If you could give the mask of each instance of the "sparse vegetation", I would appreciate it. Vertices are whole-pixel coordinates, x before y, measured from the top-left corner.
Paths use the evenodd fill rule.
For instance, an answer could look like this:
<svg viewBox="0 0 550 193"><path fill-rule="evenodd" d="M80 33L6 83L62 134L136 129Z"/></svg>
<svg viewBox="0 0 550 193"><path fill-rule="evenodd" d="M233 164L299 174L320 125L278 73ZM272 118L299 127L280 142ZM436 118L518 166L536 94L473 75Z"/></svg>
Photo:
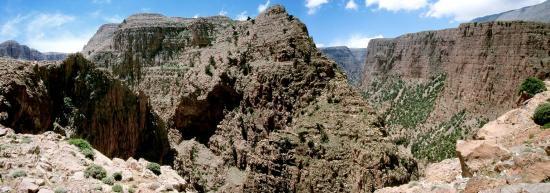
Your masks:
<svg viewBox="0 0 550 193"><path fill-rule="evenodd" d="M543 126L544 129L550 128L550 103L545 103L540 105L535 109L535 112L533 118L534 122L538 124L539 125Z"/></svg>
<svg viewBox="0 0 550 193"><path fill-rule="evenodd" d="M123 187L121 185L117 184L116 183L113 187L112 185L112 191L115 192L123 192Z"/></svg>
<svg viewBox="0 0 550 193"><path fill-rule="evenodd" d="M112 173L114 174L112 175L114 180L119 181L120 181L122 180L122 176L121 172L114 172L116 173Z"/></svg>
<svg viewBox="0 0 550 193"><path fill-rule="evenodd" d="M69 139L68 143L75 146L79 148L80 151L85 157L93 160L94 158L94 154L95 154L89 142L83 139L77 138L72 138L74 139Z"/></svg>
<svg viewBox="0 0 550 193"><path fill-rule="evenodd" d="M93 164L93 165L88 166L84 172L84 176L87 178L93 177L92 178L100 180L106 177L107 175L107 173L105 169L101 166Z"/></svg>
<svg viewBox="0 0 550 193"><path fill-rule="evenodd" d="M63 188L56 188L54 192L55 193L68 193L66 192L68 191Z"/></svg>
<svg viewBox="0 0 550 193"><path fill-rule="evenodd" d="M101 181L105 184L109 185L113 185L115 180L114 179L113 177L108 176L101 179Z"/></svg>
<svg viewBox="0 0 550 193"><path fill-rule="evenodd" d="M147 164L146 168L153 172L154 174L159 175L161 174L160 165L156 163L152 162L151 162Z"/></svg>
<svg viewBox="0 0 550 193"><path fill-rule="evenodd" d="M205 73L210 76L213 76L212 69L211 71L211 66L210 65L206 65L205 68Z"/></svg>
<svg viewBox="0 0 550 193"><path fill-rule="evenodd" d="M135 189L134 189L130 187L130 188L127 189L128 193L135 193Z"/></svg>
<svg viewBox="0 0 550 193"><path fill-rule="evenodd" d="M533 97L535 95L539 93L547 90L545 85L543 81L535 77L529 77L520 85L519 92L527 94L529 97Z"/></svg>
<svg viewBox="0 0 550 193"><path fill-rule="evenodd" d="M27 144L32 142L32 139L30 137L26 136L24 136L23 138L22 136L21 143L23 143Z"/></svg>
<svg viewBox="0 0 550 193"><path fill-rule="evenodd" d="M27 176L26 172L23 170L19 169L17 170L16 170L9 175L13 178L15 178L23 177Z"/></svg>

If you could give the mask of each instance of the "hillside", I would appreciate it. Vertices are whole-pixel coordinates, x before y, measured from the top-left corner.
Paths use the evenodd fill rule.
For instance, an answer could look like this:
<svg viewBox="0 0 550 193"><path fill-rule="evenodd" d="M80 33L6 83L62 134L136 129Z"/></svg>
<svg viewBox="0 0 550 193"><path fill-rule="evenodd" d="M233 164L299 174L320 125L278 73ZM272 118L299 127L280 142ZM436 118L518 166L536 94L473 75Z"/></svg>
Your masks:
<svg viewBox="0 0 550 193"><path fill-rule="evenodd" d="M17 59L32 60L39 60L37 61L44 60L52 61L59 60L63 60L68 54L62 53L56 53L52 52L42 53L34 49L27 47L29 46L22 45L15 41L10 40L0 43L0 57L5 57Z"/></svg>
<svg viewBox="0 0 550 193"><path fill-rule="evenodd" d="M491 15L486 16L474 19L470 22L480 22L503 21L522 21L541 22L550 23L550 1L546 1L536 5L530 6L515 10L513 10L497 14Z"/></svg>
<svg viewBox="0 0 550 193"><path fill-rule="evenodd" d="M375 124L374 112L356 91L352 90L335 63L322 55L315 47L304 24L280 6L273 6L260 14L257 18L246 21L236 21L220 16L193 19L187 18L167 17L159 14L137 14L129 17L120 24L110 24L102 26L84 49L82 54L73 55L61 63L33 63L8 59L2 66L0 98L0 123L11 128L18 133L39 133L52 130L70 137L80 137L90 141L91 145L109 157L141 157L171 165L198 192L215 191L226 192L370 192L386 186L403 184L417 177L417 164L411 157L399 151L397 146L386 139L386 133Z"/></svg>
<svg viewBox="0 0 550 193"><path fill-rule="evenodd" d="M517 105L520 98L518 91L519 83L532 75L543 79L548 77L550 72L550 35L550 25L541 23L517 22L494 22L492 23L473 23L461 24L458 28L409 34L392 39L375 39L369 43L366 64L364 68L362 86L366 99L377 109L383 123L388 126L388 132L393 135L395 142L409 147L415 157L432 161L437 161L454 156L454 144L456 140L469 138L475 133L477 128Z"/></svg>
<svg viewBox="0 0 550 193"><path fill-rule="evenodd" d="M362 79L362 73L366 58L366 54L367 48L349 48L345 46L341 46L339 47L331 47L319 48L319 51L326 55L328 57L333 60L338 64L339 68L343 70L346 74L349 82L353 85L358 85Z"/></svg>

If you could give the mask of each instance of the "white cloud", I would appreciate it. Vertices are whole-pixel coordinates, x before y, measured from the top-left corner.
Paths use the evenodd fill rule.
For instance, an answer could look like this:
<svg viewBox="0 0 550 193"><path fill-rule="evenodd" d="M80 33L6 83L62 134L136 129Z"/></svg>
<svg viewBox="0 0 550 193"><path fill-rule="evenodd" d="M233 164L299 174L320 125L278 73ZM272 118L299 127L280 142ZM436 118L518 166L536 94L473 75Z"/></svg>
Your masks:
<svg viewBox="0 0 550 193"><path fill-rule="evenodd" d="M241 12L241 13L237 15L235 19L240 21L244 21L248 19L247 11L245 11Z"/></svg>
<svg viewBox="0 0 550 193"><path fill-rule="evenodd" d="M402 10L409 11L416 10L424 7L428 5L428 0L366 0L365 2L367 7L375 5L379 6L378 7L378 9L383 9L391 11L398 11ZM450 0L453 1L463 1L461 0Z"/></svg>
<svg viewBox="0 0 550 193"><path fill-rule="evenodd" d="M258 11L259 13L265 11L263 10L267 9L270 4L270 0L269 0L264 4L260 4L258 7Z"/></svg>
<svg viewBox="0 0 550 193"><path fill-rule="evenodd" d="M111 2L111 0L92 0L92 3L99 4L110 4Z"/></svg>
<svg viewBox="0 0 550 193"><path fill-rule="evenodd" d="M221 16L225 16L229 13L223 9L217 14Z"/></svg>
<svg viewBox="0 0 550 193"><path fill-rule="evenodd" d="M342 40L340 39L332 42L327 46L346 46L350 48L365 48L367 47L370 40L378 38L383 38L383 35L369 36L361 34L355 34L353 35L352 35L346 39ZM323 44L317 44L323 46L325 45Z"/></svg>
<svg viewBox="0 0 550 193"><path fill-rule="evenodd" d="M198 18L199 16L199 14L195 14L192 18Z"/></svg>
<svg viewBox="0 0 550 193"><path fill-rule="evenodd" d="M0 26L2 26L0 36L1 39L15 39L28 46L43 52L79 52L82 48L94 33L96 29L75 28L72 24L76 21L76 18L72 16L59 13L32 13L27 15L14 17Z"/></svg>
<svg viewBox="0 0 550 193"><path fill-rule="evenodd" d="M532 5L544 2L546 0L437 0L437 2L431 4L429 10L425 15L429 17L441 18L445 17L449 17L458 22L468 21L474 18L503 12L510 10Z"/></svg>
<svg viewBox="0 0 550 193"><path fill-rule="evenodd" d="M349 0L346 5L345 8L348 9L352 10L356 10L358 9L358 5L356 4L354 0Z"/></svg>
<svg viewBox="0 0 550 193"><path fill-rule="evenodd" d="M324 4L328 3L328 0L306 0L306 5L305 5L308 9L308 14L312 15L313 14Z"/></svg>

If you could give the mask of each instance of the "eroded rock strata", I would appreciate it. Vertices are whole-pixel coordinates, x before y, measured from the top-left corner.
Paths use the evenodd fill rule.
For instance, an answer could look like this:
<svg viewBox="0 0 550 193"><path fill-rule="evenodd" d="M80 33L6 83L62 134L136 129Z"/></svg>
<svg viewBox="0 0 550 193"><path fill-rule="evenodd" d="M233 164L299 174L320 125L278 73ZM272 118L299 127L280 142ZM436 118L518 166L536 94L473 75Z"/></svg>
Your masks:
<svg viewBox="0 0 550 193"><path fill-rule="evenodd" d="M353 192L372 191L385 186L405 183L416 176L416 162L399 151L395 145L385 140L385 133L373 125L373 113L358 93L350 89L343 74L338 70L335 63L321 55L309 36L305 25L280 6L274 6L261 13L257 18L246 21L234 21L221 16L193 19L167 17L156 14L140 14L131 16L112 30L100 30L84 49L84 54L99 67L109 71L137 92L141 92L150 97L152 107L168 125L171 145L176 151L174 166L183 176L187 176L197 190L236 192L302 192L306 191L323 192Z"/></svg>
<svg viewBox="0 0 550 193"><path fill-rule="evenodd" d="M542 23L516 22L494 22L492 23L473 23L461 24L459 28L408 34L393 39L376 39L369 42L366 64L364 68L362 85L365 97L380 111L381 122L388 126L388 131L394 138L395 142L411 148L415 157L433 161L437 161L454 156L454 142L459 139L463 139L473 136L475 130L498 115L517 105L519 100L518 88L520 83L528 77L533 76L543 79L549 77L550 69L550 25Z"/></svg>

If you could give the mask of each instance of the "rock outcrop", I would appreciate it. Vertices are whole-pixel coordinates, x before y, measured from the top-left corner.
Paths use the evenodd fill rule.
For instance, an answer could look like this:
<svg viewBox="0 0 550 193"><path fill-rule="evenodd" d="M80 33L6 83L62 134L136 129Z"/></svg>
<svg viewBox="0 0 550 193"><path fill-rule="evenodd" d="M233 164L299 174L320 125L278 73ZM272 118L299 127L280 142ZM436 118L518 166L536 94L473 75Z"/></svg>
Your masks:
<svg viewBox="0 0 550 193"><path fill-rule="evenodd" d="M506 12L486 16L474 19L472 22L480 22L503 21L524 21L541 22L550 23L550 1L546 1L536 5L530 6L515 10L511 10Z"/></svg>
<svg viewBox="0 0 550 193"><path fill-rule="evenodd" d="M351 84L356 86L361 82L362 78L363 67L365 63L367 50L366 48L349 48L345 46L340 46L338 47L329 47L319 48L319 50L331 59L337 63L341 70L345 72L350 83Z"/></svg>
<svg viewBox="0 0 550 193"><path fill-rule="evenodd" d="M37 192L41 193L66 192L114 192L113 186L120 185L124 192L176 192L196 192L192 185L188 182L169 166L161 166L159 176L147 168L150 162L140 159L129 158L125 160L117 158L110 159L97 150L93 150L95 158L91 159L84 156L77 147L68 143L65 137L50 131L38 135L24 134L16 134L11 129L0 126L0 131L7 131L6 135L0 135L0 177L0 191L5 192ZM99 166L105 170L106 179L95 179L87 176L87 169L91 166ZM120 173L120 179L113 177L115 173Z"/></svg>
<svg viewBox="0 0 550 193"><path fill-rule="evenodd" d="M456 154L458 159L448 159L441 162L428 165L421 179L401 186L381 189L377 193L392 192L515 192L523 192L538 193L547 192L550 187L550 160L548 152L550 145L550 130L536 124L531 118L537 106L550 101L550 91L537 94L518 108L508 112L478 130L475 139L457 142ZM502 128L503 132L493 132L497 127ZM547 87L550 87L550 81L546 81Z"/></svg>
<svg viewBox="0 0 550 193"><path fill-rule="evenodd" d="M34 49L27 47L29 46L22 45L17 42L12 40L8 40L0 44L0 57L5 57L17 59L31 60L35 60L39 61L43 60L52 61L63 60L68 55L64 53L60 53L50 52L42 53Z"/></svg>
<svg viewBox="0 0 550 193"><path fill-rule="evenodd" d="M375 39L369 43L366 64L364 68L362 87L366 98L376 107L381 110L380 117L389 128L388 132L394 136L396 143L408 145L412 148L412 152L416 157L436 161L454 156L454 144L456 140L471 137L475 132L475 128L479 128L488 120L493 119L507 110L517 106L519 98L518 91L519 84L528 77L533 76L541 78L549 77L550 71L550 25L541 23L519 22L495 22L491 23L471 23L461 24L458 28L409 34L392 39Z"/></svg>
<svg viewBox="0 0 550 193"><path fill-rule="evenodd" d="M71 55L61 63L36 63L7 59L1 59L0 96L0 123L9 127L14 128L17 133L32 133L37 134L52 130L62 133L70 137L83 137L90 141L95 147L108 156L127 158L132 156L141 157L160 162L168 152L167 133L163 123L157 115L153 112L146 96L142 94L136 94L117 80L112 79L104 72L98 70L88 61L80 55Z"/></svg>
<svg viewBox="0 0 550 193"><path fill-rule="evenodd" d="M374 125L374 114L360 96L348 86L345 76L339 71L336 64L322 55L315 47L304 24L280 6L274 6L261 13L257 18L246 21L236 21L220 16L193 19L167 17L156 14L139 14L131 16L115 27L100 29L84 49L86 56L100 68L109 71L137 92L141 92L150 97L152 107L168 125L171 145L176 151L174 167L200 191L243 192L370 192L385 186L405 183L416 176L416 162L398 150L396 146L385 139L385 133Z"/></svg>

